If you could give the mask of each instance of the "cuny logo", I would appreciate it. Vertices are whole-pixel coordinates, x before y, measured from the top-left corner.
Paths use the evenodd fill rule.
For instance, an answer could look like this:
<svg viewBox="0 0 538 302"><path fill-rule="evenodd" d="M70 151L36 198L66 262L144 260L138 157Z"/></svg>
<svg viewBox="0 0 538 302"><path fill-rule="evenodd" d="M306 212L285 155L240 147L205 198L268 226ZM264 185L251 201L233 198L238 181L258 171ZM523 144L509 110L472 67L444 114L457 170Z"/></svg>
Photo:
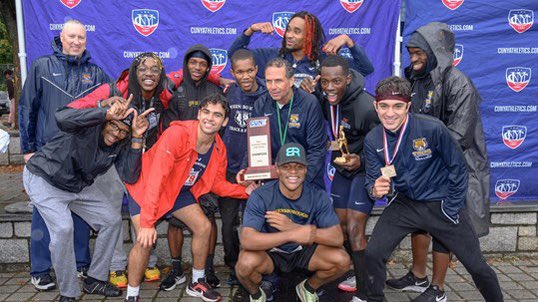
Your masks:
<svg viewBox="0 0 538 302"><path fill-rule="evenodd" d="M525 88L529 83L531 79L531 68L519 67L506 68L506 76L505 74L507 84L514 92L519 92Z"/></svg>
<svg viewBox="0 0 538 302"><path fill-rule="evenodd" d="M455 47L453 53L453 58L454 58L453 62L453 66L457 66L462 60L463 59L464 47L462 44L455 44Z"/></svg>
<svg viewBox="0 0 538 302"><path fill-rule="evenodd" d="M458 8L463 4L464 0L442 0L443 4L448 8L451 10L454 10Z"/></svg>
<svg viewBox="0 0 538 302"><path fill-rule="evenodd" d="M520 180L514 179L501 179L496 181L495 188L495 192L496 196L503 200L504 200L513 195L518 191L520 184Z"/></svg>
<svg viewBox="0 0 538 302"><path fill-rule="evenodd" d="M221 73L224 69L226 67L228 58L227 51L227 50L212 48L210 50L212 57L212 71L214 72Z"/></svg>
<svg viewBox="0 0 538 302"><path fill-rule="evenodd" d="M201 0L202 3L205 8L212 12L216 12L217 11L223 7L226 1L227 0Z"/></svg>
<svg viewBox="0 0 538 302"><path fill-rule="evenodd" d="M343 8L350 13L352 13L359 9L362 5L364 1L365 0L339 0Z"/></svg>
<svg viewBox="0 0 538 302"><path fill-rule="evenodd" d="M81 1L82 0L61 0L61 3L65 5L67 7L71 9L77 6Z"/></svg>
<svg viewBox="0 0 538 302"><path fill-rule="evenodd" d="M527 127L519 125L509 125L507 126L503 126L502 131L502 139L504 144L508 147L512 149L516 149L522 144L526 137L527 131Z"/></svg>
<svg viewBox="0 0 538 302"><path fill-rule="evenodd" d="M147 9L137 9L132 11L132 21L135 28L139 33L146 37L150 35L155 31L159 24L159 11L155 10Z"/></svg>
<svg viewBox="0 0 538 302"><path fill-rule="evenodd" d="M521 33L526 31L531 28L534 22L534 12L531 10L519 9L517 10L510 10L508 17L509 24L516 32Z"/></svg>
<svg viewBox="0 0 538 302"><path fill-rule="evenodd" d="M274 28L275 28L276 33L281 37L283 37L286 30L286 28L290 19L295 13L293 12L276 12L274 13L273 14L272 23Z"/></svg>

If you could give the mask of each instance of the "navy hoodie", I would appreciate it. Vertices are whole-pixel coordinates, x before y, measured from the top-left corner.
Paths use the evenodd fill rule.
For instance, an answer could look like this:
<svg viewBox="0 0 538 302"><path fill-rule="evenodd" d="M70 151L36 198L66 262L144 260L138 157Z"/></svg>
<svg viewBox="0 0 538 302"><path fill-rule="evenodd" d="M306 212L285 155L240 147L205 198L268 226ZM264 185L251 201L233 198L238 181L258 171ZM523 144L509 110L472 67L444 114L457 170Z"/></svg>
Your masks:
<svg viewBox="0 0 538 302"><path fill-rule="evenodd" d="M226 95L231 110L227 127L225 132L222 138L227 149L228 165L228 172L235 174L240 170L244 155L247 149L246 122L252 115L253 107L255 102L259 97L267 92L264 82L261 79L257 78L258 89L254 92L250 93L246 93L242 91L238 84L231 85Z"/></svg>

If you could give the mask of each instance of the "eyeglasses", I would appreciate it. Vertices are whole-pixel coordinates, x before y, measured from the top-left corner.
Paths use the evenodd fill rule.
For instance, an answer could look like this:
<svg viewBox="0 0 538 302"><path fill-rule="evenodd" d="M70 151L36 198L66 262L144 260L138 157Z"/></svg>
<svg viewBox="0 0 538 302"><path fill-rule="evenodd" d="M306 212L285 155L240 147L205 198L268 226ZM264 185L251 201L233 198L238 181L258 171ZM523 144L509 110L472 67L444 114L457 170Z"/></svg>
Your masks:
<svg viewBox="0 0 538 302"><path fill-rule="evenodd" d="M125 136L129 135L129 131L124 130L119 128L119 126L113 122L110 122L109 124L112 131L113 132L117 133L122 137L127 137Z"/></svg>
<svg viewBox="0 0 538 302"><path fill-rule="evenodd" d="M155 75L160 75L161 71L161 68L160 68L156 66L150 68L144 67L139 67L136 71L142 74L146 74L149 70L149 73Z"/></svg>

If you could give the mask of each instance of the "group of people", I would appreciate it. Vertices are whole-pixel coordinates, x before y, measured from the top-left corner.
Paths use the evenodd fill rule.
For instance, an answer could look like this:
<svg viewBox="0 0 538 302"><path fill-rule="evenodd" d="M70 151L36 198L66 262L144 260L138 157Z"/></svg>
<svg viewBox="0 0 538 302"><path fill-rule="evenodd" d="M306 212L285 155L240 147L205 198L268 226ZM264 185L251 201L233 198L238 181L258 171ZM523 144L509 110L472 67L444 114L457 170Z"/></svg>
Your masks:
<svg viewBox="0 0 538 302"><path fill-rule="evenodd" d="M414 301L445 301L444 279L452 253L465 265L486 301L503 301L496 275L482 256L477 238L488 233L488 168L483 131L479 111L480 97L471 80L451 64L455 35L442 23L432 23L418 29L406 45L412 62L406 70L406 79L392 76L379 82L373 96L364 90L365 78L374 69L364 49L344 34L326 42L317 16L304 11L291 16L280 48L247 49L254 33L270 34L274 30L270 22L252 24L234 41L229 50L233 81L211 72L212 57L207 47L198 43L186 51L182 69L166 74L162 59L150 52L140 54L114 82L89 59L84 26L74 19L66 22L60 35L52 42L54 54L34 60L20 100L19 123L25 162L23 182L33 204L31 240L31 281L39 291L56 287L49 268L54 269L62 301L74 301L81 294L77 277L82 278L83 292L113 297L122 296L121 286L126 288L125 302L140 301L140 282L160 280L153 248L157 240L156 224L168 220L167 238L173 267L159 287L166 292L187 281L182 264L183 230L191 230L192 274L185 293L206 301L220 301L220 281L213 266L217 234L214 212L220 210L225 263L231 270L228 283L241 285L245 292L244 301L270 301L280 273L299 271L307 277L295 287L300 301L317 301L320 287L343 276L353 266L352 276L338 285L341 290L356 292L351 301L384 301L383 287L423 292ZM249 117L269 117L272 153L278 179L257 182L243 180L248 163L247 124ZM395 247L407 234L412 233L413 266L403 278L386 280L386 263ZM120 214L125 203L131 218L133 246L128 255L124 249ZM389 201L368 242L365 226L376 199ZM328 151L335 170L330 191L326 190L323 179ZM431 283L426 275L427 254L432 237L434 270ZM89 250L90 228L98 234L92 259ZM343 46L350 48L351 58L337 55ZM349 152L340 152L343 132Z"/></svg>

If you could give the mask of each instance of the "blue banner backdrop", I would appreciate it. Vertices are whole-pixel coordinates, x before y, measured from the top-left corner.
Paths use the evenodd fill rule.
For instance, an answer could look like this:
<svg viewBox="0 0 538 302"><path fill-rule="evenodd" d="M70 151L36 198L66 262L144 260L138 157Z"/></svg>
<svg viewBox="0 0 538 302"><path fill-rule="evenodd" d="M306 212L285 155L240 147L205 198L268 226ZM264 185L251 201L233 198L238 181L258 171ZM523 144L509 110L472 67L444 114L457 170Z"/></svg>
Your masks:
<svg viewBox="0 0 538 302"><path fill-rule="evenodd" d="M479 0L407 0L406 19L404 31L404 46L411 33L421 26L433 21L447 22L456 35L455 64L473 80L483 99L481 110L490 162L491 182L490 190L492 202L538 200L538 120L537 111L538 103L536 98L538 94L537 75L532 76L533 71L538 71L538 26L535 21L535 15L538 11L538 0L505 0L501 1ZM404 47L402 57L404 67L409 66L409 57Z"/></svg>
<svg viewBox="0 0 538 302"><path fill-rule="evenodd" d="M117 77L123 69L127 68L134 57L141 52L150 51L154 52L164 59L167 72L177 70L182 67L184 53L189 46L201 42L212 50L215 69L223 72L224 76L230 77L227 51L233 40L252 23L272 21L276 29L273 35L255 34L250 47L281 47L281 36L290 15L301 10L307 10L317 15L321 21L328 39L333 38L342 33L348 34L355 42L365 47L375 68L375 72L367 78L367 90L372 91L379 80L391 74L397 21L400 10L400 0L375 1L371 0L336 0L308 1L287 0L275 1L269 4L262 1L214 0L169 1L72 0L52 0L50 1L24 1L23 6L27 51L29 64L38 57L52 52L50 45L52 38L60 33L63 22L75 18L85 24L88 32L88 49L93 57L93 61L103 68L111 77Z"/></svg>

